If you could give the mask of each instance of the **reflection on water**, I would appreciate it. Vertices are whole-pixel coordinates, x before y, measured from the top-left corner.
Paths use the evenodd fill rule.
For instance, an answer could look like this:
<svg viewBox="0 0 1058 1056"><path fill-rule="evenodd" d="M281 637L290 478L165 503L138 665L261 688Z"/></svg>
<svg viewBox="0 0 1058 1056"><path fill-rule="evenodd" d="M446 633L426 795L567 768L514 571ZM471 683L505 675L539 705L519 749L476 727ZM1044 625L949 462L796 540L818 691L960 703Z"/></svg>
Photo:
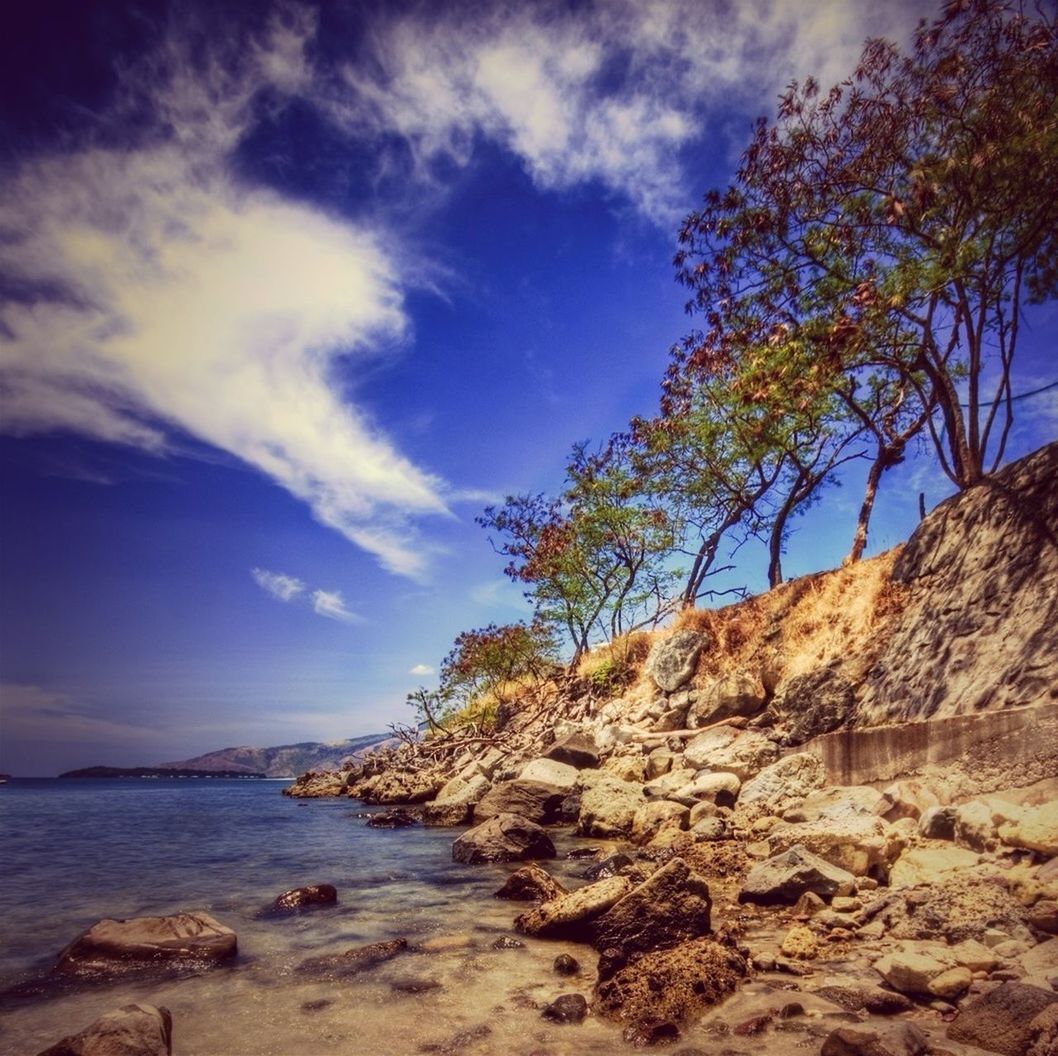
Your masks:
<svg viewBox="0 0 1058 1056"><path fill-rule="evenodd" d="M0 888L4 941L0 957L0 985L6 988L45 972L65 943L97 919L204 909L238 932L241 956L234 966L183 979L119 983L7 1004L0 1033L3 1052L34 1054L119 1004L142 1001L168 1006L174 1015L174 1052L179 1056L315 1056L459 1051L473 1054L608 1053L621 1044L614 1027L590 1020L581 1026L557 1026L541 1020L537 1007L568 991L590 994L594 956L575 946L526 939L524 948L493 950L494 940L514 933L510 923L520 907L491 898L511 866L468 867L451 862L451 829L370 830L349 800L294 801L281 796L276 781L14 781L0 790L0 842L5 854L5 882ZM405 953L363 976L335 981L303 978L295 969L303 958L398 936L434 950ZM292 917L263 919L259 913L284 889L323 881L336 885L340 905ZM583 976L570 980L553 974L552 960L569 951L586 965ZM553 866L561 881L574 884L584 864L560 860ZM558 839L560 854L580 841Z"/></svg>

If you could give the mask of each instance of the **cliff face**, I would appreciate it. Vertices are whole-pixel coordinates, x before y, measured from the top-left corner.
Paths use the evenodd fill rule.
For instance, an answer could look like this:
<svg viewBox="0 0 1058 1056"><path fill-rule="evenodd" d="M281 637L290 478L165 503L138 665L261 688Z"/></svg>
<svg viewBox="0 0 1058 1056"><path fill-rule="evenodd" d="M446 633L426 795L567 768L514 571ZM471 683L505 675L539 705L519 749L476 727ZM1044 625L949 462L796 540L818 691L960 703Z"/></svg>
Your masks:
<svg viewBox="0 0 1058 1056"><path fill-rule="evenodd" d="M1058 443L1053 443L1004 469L990 480L941 504L923 521L897 557L891 579L906 589L902 610L889 629L881 651L865 678L857 711L857 725L873 725L966 714L1013 706L1058 701Z"/></svg>

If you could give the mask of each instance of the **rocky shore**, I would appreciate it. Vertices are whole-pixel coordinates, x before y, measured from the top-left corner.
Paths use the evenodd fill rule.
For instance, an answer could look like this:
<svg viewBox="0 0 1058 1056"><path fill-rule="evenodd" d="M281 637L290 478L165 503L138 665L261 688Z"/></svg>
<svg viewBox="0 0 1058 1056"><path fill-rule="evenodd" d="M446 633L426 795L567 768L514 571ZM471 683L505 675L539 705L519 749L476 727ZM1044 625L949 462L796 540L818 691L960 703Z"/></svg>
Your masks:
<svg viewBox="0 0 1058 1056"><path fill-rule="evenodd" d="M906 546L859 566L800 580L725 610L686 614L673 628L639 640L641 648L619 686L584 671L540 682L505 704L488 732L442 734L378 750L347 770L306 773L283 792L297 799L348 798L372 807L359 823L397 830L452 827L452 859L497 875L495 897L510 905L509 928L490 947L517 957L554 944L547 1001L520 990L510 1001L563 1031L561 1043L495 1048L487 1021L418 1052L576 1054L578 1030L609 1023L614 1047L670 1046L680 1056L795 1056L1058 1056L1058 541L1058 445L1052 445L932 512ZM236 935L211 916L191 915L96 924L64 951L56 971L102 973L219 964L236 953ZM168 1054L179 1027L165 1009L128 1005L47 1052L93 1056L113 1051ZM459 948L459 935L412 942L396 927L386 940L304 959L297 974L334 981L370 975L397 959ZM267 913L315 912L341 896L327 884L281 893ZM136 1027L147 1039L140 1048L109 1049L91 1040ZM562 858L570 832L582 841Z"/></svg>

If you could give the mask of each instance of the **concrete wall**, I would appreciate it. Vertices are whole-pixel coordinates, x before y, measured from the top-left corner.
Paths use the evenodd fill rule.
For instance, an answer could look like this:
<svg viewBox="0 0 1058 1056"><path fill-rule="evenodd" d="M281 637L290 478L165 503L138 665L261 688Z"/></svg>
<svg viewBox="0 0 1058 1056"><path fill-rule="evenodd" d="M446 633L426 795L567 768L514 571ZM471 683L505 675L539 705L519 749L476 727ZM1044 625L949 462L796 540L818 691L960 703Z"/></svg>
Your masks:
<svg viewBox="0 0 1058 1056"><path fill-rule="evenodd" d="M1000 790L1025 786L1045 779L1058 777L1058 705L1007 709L879 727L844 730L818 737L796 750L815 753L826 765L829 782L840 785L883 784L900 778L919 777L934 785L943 799L958 799Z"/></svg>

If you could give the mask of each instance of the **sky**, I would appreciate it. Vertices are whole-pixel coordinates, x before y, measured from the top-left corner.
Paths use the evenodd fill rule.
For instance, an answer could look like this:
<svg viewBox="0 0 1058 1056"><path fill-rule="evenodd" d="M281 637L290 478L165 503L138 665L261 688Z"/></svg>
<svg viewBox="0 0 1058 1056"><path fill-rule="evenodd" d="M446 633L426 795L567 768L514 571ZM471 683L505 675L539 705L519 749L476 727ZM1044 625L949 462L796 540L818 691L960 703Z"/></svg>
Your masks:
<svg viewBox="0 0 1058 1056"><path fill-rule="evenodd" d="M147 765L233 745L345 739L411 719L405 694L427 684L460 630L523 618L528 608L473 518L508 492L555 491L571 444L605 437L655 408L668 350L690 327L671 263L679 223L706 191L729 180L756 115L770 113L787 82L812 73L826 86L849 73L868 35L903 40L934 5L908 0L880 5L841 0L612 0L558 3L133 3L42 0L7 13L0 60L0 770L26 776L90 765ZM835 565L848 547L858 503L857 469L840 490L797 524L785 564L792 575ZM884 482L869 553L901 542L915 524L919 490L931 505L949 492L932 461L914 457ZM1052 380L1046 351L1058 328L1051 305L1029 315L1017 389ZM1023 404L1010 454L1025 453L1057 434L1055 391ZM767 561L750 547L739 554L739 580L759 589Z"/></svg>

